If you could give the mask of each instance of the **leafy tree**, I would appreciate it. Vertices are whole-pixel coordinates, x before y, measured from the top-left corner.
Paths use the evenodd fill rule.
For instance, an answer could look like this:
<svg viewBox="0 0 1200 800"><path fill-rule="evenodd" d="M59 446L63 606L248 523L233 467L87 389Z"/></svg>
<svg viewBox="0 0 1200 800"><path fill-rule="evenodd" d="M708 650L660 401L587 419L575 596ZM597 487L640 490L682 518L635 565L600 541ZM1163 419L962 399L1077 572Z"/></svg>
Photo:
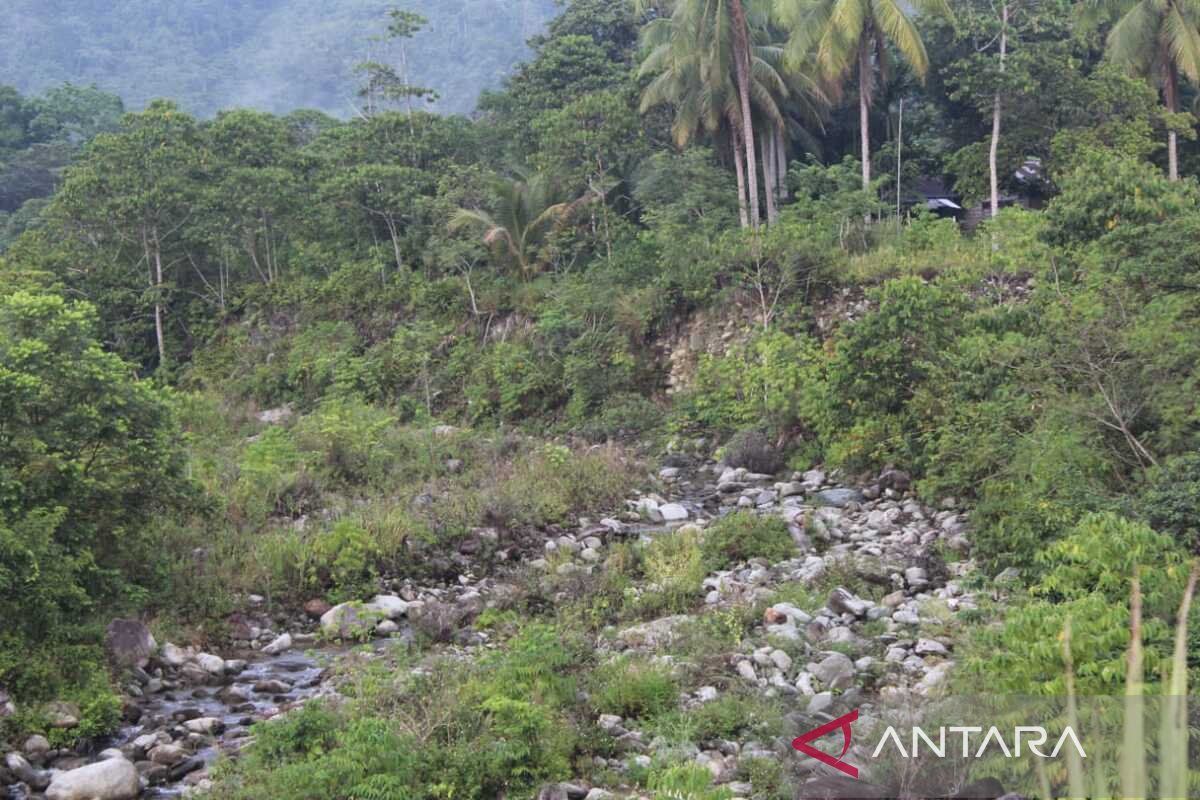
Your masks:
<svg viewBox="0 0 1200 800"><path fill-rule="evenodd" d="M183 257L171 252L193 212L190 201L196 189L195 179L204 160L195 121L169 102L156 102L143 112L125 117L120 133L100 135L89 148L86 159L71 170L51 212L69 221L79 241L95 254L102 250L107 258L120 262L132 275L142 272L153 312L153 331L160 370L168 364L165 315L171 289L169 277Z"/></svg>
<svg viewBox="0 0 1200 800"><path fill-rule="evenodd" d="M863 189L869 189L871 183L869 112L874 99L878 76L886 70L888 44L893 46L917 76L923 79L928 70L929 60L922 38L906 6L894 0L777 0L779 18L791 32L788 48L790 62L798 68L811 58L819 76L828 86L832 96L840 95L843 82L857 73L862 176ZM914 7L923 12L951 16L951 11L945 0L924 0Z"/></svg>
<svg viewBox="0 0 1200 800"><path fill-rule="evenodd" d="M60 297L19 291L0 297L0 611L6 621L4 636L41 640L58 635L102 604L121 599L154 573L156 547L150 535L155 518L186 506L190 494L180 433L167 398L147 382L135 380L131 366L103 351L95 337L96 315L87 303L68 303Z"/></svg>
<svg viewBox="0 0 1200 800"><path fill-rule="evenodd" d="M740 2L736 11L731 5L682 2L674 5L671 15L650 21L644 32L645 56L639 73L654 78L643 91L641 106L643 112L660 105L670 105L675 113L672 131L677 146L683 147L702 134L725 139L731 144L744 226L757 227L759 212L756 148L761 148L764 156L783 149L777 145L785 125L781 104L791 91L781 72L777 49L767 44L752 45L747 37L745 53L741 53L737 19L748 25ZM769 221L774 221L775 184L782 183L782 158L765 175L768 185ZM766 15L756 7L755 28L744 31L748 37L759 38L765 31ZM770 138L752 139L756 115L774 132ZM748 60L745 88L740 63L743 57Z"/></svg>
<svg viewBox="0 0 1200 800"><path fill-rule="evenodd" d="M1136 75L1146 78L1161 87L1168 114L1174 115L1180 112L1180 74L1195 82L1200 80L1200 9L1190 2L1175 0L1143 0L1120 3L1094 1L1089 8L1095 16L1115 12L1121 15L1108 34L1108 54L1114 62ZM1179 121L1172 118L1168 123L1168 175L1172 181L1178 180L1178 143Z"/></svg>
<svg viewBox="0 0 1200 800"><path fill-rule="evenodd" d="M522 279L529 280L542 268L544 256L541 249L550 233L565 222L581 203L590 198L586 195L572 202L565 198L555 180L544 173L538 173L526 178L496 179L493 185L495 203L491 212L478 209L459 209L449 221L451 231L473 228L481 231L485 243L502 251L513 263Z"/></svg>

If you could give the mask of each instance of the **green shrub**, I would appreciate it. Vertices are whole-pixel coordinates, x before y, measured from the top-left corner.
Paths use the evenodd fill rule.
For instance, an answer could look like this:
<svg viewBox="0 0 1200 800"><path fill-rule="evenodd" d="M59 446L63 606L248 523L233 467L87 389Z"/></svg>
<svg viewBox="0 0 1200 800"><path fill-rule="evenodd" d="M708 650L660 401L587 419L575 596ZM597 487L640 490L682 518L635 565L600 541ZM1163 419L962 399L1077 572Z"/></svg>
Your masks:
<svg viewBox="0 0 1200 800"><path fill-rule="evenodd" d="M711 773L705 767L694 764L684 764L657 768L647 779L647 786L653 794L654 800L728 800L733 797L732 791L723 787L714 787Z"/></svg>
<svg viewBox="0 0 1200 800"><path fill-rule="evenodd" d="M973 629L967 673L990 691L1030 694L1062 694L1065 690L1062 632L1069 623L1077 687L1081 694L1120 694L1125 672L1125 652L1129 644L1129 600L1134 572L1139 566L1144 608L1143 635L1148 676L1159 674L1171 662L1173 619L1189 570L1186 554L1168 536L1112 514L1091 514L1037 556L1041 577L1030 587L1028 597L1009 609L1001 626Z"/></svg>
<svg viewBox="0 0 1200 800"><path fill-rule="evenodd" d="M187 473L183 438L169 394L134 378L134 367L104 350L95 335L96 314L90 305L19 291L0 295L0 621L0 684L36 692L43 690L26 670L38 671L36 660L19 657L42 642L60 647L92 643L81 637L80 620L115 605L137 603L149 596L166 565L161 537L178 517L197 509L195 487Z"/></svg>
<svg viewBox="0 0 1200 800"><path fill-rule="evenodd" d="M678 702L679 687L669 667L652 661L622 656L614 659L597 668L590 677L590 691L591 703L596 712L632 718L646 718L658 715L675 707Z"/></svg>
<svg viewBox="0 0 1200 800"><path fill-rule="evenodd" d="M721 570L754 558L762 558L773 564L796 556L796 548L787 524L781 518L774 516L761 516L752 512L742 511L730 514L712 523L705 532L702 548L704 564L709 571Z"/></svg>
<svg viewBox="0 0 1200 800"><path fill-rule="evenodd" d="M689 526L672 533L661 534L643 548L641 555L641 568L648 585L639 602L642 609L648 612L682 613L691 609L699 595L706 572L702 548L702 534L699 530Z"/></svg>
<svg viewBox="0 0 1200 800"><path fill-rule="evenodd" d="M1200 453L1193 453L1169 459L1161 466L1150 471L1146 486L1139 492L1134 504L1138 513L1155 530L1173 535L1184 547L1194 550L1200 545Z"/></svg>
<svg viewBox="0 0 1200 800"><path fill-rule="evenodd" d="M889 461L910 465L919 449L916 439L922 427L909 414L909 403L959 337L969 302L959 290L926 283L915 277L890 281L868 295L878 309L839 330L833 356L828 365L825 407L817 419L817 426L830 448L831 461L855 470L877 467Z"/></svg>
<svg viewBox="0 0 1200 800"><path fill-rule="evenodd" d="M361 527L347 519L335 524L332 529L322 533L311 542L310 580L319 587L328 589L331 601L336 603L362 598L374 592L378 572L377 565L382 554L376 541Z"/></svg>
<svg viewBox="0 0 1200 800"><path fill-rule="evenodd" d="M814 417L824 406L823 361L818 344L806 336L774 331L757 335L745 346L735 348L722 357L702 357L692 388L677 400L675 412L678 425L696 427L707 432L731 432L765 425L772 434L791 433L795 429L807 430L812 426Z"/></svg>
<svg viewBox="0 0 1200 800"><path fill-rule="evenodd" d="M233 490L233 504L231 508L235 519L246 524L260 524L272 515L296 516L309 508L317 491L304 469L303 460L290 433L283 428L273 427L263 432L257 439L247 446L238 465L238 478Z"/></svg>
<svg viewBox="0 0 1200 800"><path fill-rule="evenodd" d="M385 411L368 405L358 400L332 399L322 403L317 410L297 421L294 433L297 448L304 453L307 460L324 473L332 484L352 487L377 486L394 479L394 471L398 462L407 454L398 436L396 419Z"/></svg>

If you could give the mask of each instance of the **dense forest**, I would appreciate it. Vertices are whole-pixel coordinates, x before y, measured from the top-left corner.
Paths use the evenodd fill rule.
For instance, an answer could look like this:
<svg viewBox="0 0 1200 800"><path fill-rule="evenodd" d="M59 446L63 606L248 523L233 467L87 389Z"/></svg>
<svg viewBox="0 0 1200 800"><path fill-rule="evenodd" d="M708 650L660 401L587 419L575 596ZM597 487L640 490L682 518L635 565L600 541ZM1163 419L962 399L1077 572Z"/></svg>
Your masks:
<svg viewBox="0 0 1200 800"><path fill-rule="evenodd" d="M233 109L203 117L195 87L147 105L70 84L32 93L0 88L0 754L0 783L18 796L129 798L169 790L223 798L643 798L715 800L842 796L829 771L791 749L792 738L845 712L906 695L1185 696L1200 664L1193 607L1200 525L1200 159L1193 105L1200 76L1200 13L1182 4L1028 0L659 0L569 0L529 43L529 57L468 116L436 113L426 100L460 61L488 65L510 50L474 39L430 74L405 67L445 32L404 7L345 22L382 45L358 78L359 114ZM1083 796L1178 797L1195 777L1183 711L1146 725L1147 757L1097 758L1053 760L1026 775L1008 761L965 772L863 770L873 796ZM123 13L149 25L158 11L124 3L94 16L130 35ZM314 9L294 15L299 28L344 20ZM304 52L302 35L283 27L267 38ZM286 74L293 91L320 91L302 70ZM204 23L226 18L204 3L188 11ZM1090 724L1121 731L1118 715L1093 715ZM509 2L496 17L527 34ZM29 6L23 26L54 16Z"/></svg>
<svg viewBox="0 0 1200 800"><path fill-rule="evenodd" d="M184 110L205 118L224 108L246 107L280 113L307 107L345 118L356 113L356 66L394 55L383 39L380 21L395 4L384 0L328 0L318 3L295 0L115 0L7 0L0 35L0 77L23 92L38 93L65 82L96 86L122 97L129 107L140 109L155 98L172 97ZM412 44L407 55L414 83L437 87L439 111L469 113L482 89L494 88L528 52L524 42L541 31L557 9L554 0L414 0L401 6L428 19L425 36Z"/></svg>

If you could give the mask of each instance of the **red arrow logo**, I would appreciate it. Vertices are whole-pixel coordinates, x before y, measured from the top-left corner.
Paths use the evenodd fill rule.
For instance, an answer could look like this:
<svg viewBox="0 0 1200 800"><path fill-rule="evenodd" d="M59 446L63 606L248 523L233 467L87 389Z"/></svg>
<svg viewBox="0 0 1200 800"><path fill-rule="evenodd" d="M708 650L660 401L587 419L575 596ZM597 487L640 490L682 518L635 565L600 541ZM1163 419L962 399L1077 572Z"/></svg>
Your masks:
<svg viewBox="0 0 1200 800"><path fill-rule="evenodd" d="M860 712L856 709L821 726L805 733L793 740L792 745L794 749L812 757L856 779L859 774L859 769L841 760L849 750L851 743L851 724L858 719ZM842 730L844 738L843 747L840 754L836 757L823 752L807 744L838 729Z"/></svg>

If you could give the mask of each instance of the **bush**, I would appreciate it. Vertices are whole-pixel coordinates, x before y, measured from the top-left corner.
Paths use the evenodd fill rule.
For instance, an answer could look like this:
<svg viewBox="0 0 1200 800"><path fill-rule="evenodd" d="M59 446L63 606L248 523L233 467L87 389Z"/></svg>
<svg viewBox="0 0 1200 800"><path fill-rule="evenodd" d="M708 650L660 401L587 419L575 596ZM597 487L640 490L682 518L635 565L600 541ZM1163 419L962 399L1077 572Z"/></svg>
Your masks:
<svg viewBox="0 0 1200 800"><path fill-rule="evenodd" d="M736 468L745 468L751 472L770 475L778 471L783 465L783 456L767 439L763 433L751 430L737 433L724 448L723 460L730 466Z"/></svg>
<svg viewBox="0 0 1200 800"><path fill-rule="evenodd" d="M1009 610L1001 626L977 628L971 638L968 672L990 691L1029 694L1065 694L1065 668L1062 645L1063 628L1070 623L1072 656L1079 694L1122 694L1126 653L1129 643L1129 603L1133 575L1139 567L1143 605L1146 674L1151 681L1170 661L1174 638L1172 624L1189 570L1186 555L1169 537L1140 524L1108 513L1088 515L1060 540L1050 545L1036 558L1042 575L1030 588L1028 597Z"/></svg>
<svg viewBox="0 0 1200 800"><path fill-rule="evenodd" d="M650 661L628 657L619 657L595 669L591 676L590 688L591 703L596 712L632 718L644 718L653 717L675 707L678 702L679 687L669 667Z"/></svg>
<svg viewBox="0 0 1200 800"><path fill-rule="evenodd" d="M787 524L781 518L774 516L761 516L751 512L734 512L714 522L705 532L702 549L704 564L708 571L722 570L754 558L761 558L773 563L795 557L796 547Z"/></svg>
<svg viewBox="0 0 1200 800"><path fill-rule="evenodd" d="M232 491L233 503L231 510L235 518L250 524L259 524L274 514L294 515L303 511L306 482L303 478L303 465L300 453L290 433L281 427L270 427L245 448L238 466L238 479Z"/></svg>
<svg viewBox="0 0 1200 800"><path fill-rule="evenodd" d="M743 347L735 348L722 357L702 357L693 386L677 402L675 412L678 426L694 426L706 432L730 432L763 425L774 435L811 430L815 415L824 408L824 363L818 343L803 335L794 336L778 331L758 335Z"/></svg>
<svg viewBox="0 0 1200 800"><path fill-rule="evenodd" d="M642 571L649 585L645 593L640 599L640 605L645 612L684 613L692 607L702 588L702 583L707 572L701 547L702 533L693 527L685 527L673 533L665 533L658 536L642 550Z"/></svg>
<svg viewBox="0 0 1200 800"><path fill-rule="evenodd" d="M59 297L18 292L0 296L0 508L0 608L5 648L21 654L31 642L73 643L80 618L115 604L144 600L164 563L160 534L170 526L153 524L195 508L194 486L185 473L186 453L170 397L147 382L135 380L133 367L103 349L94 334L95 314L89 305L68 302ZM26 659L0 659L0 685L38 687L21 674L35 665Z"/></svg>
<svg viewBox="0 0 1200 800"><path fill-rule="evenodd" d="M1161 466L1150 471L1146 485L1135 499L1135 507L1140 516L1155 530L1172 535L1184 546L1194 551L1200 546L1200 453L1193 453L1169 459Z"/></svg>
<svg viewBox="0 0 1200 800"><path fill-rule="evenodd" d="M334 525L332 529L319 535L311 544L310 580L319 587L329 590L331 601L335 603L359 599L373 593L376 588L377 564L382 554L377 543L364 529L352 522L344 520Z"/></svg>
<svg viewBox="0 0 1200 800"><path fill-rule="evenodd" d="M678 798L689 800L728 800L733 797L732 791L723 787L714 787L711 773L704 767L694 764L684 764L658 768L647 780L647 786L654 794L655 800L674 800Z"/></svg>

